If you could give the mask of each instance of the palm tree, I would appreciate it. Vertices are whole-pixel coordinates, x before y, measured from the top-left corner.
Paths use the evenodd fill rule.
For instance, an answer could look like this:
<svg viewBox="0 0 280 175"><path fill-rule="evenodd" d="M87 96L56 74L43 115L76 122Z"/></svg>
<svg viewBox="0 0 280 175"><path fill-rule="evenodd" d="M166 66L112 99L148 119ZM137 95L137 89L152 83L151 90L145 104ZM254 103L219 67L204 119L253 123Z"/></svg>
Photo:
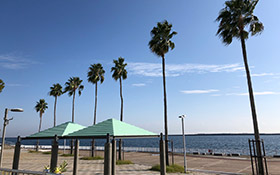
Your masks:
<svg viewBox="0 0 280 175"><path fill-rule="evenodd" d="M217 35L221 38L223 43L227 45L231 44L233 38L236 38L241 41L242 52L243 54L243 59L246 72L248 88L251 107L252 118L253 120L254 132L256 143L258 162L259 169L258 167L259 174L264 174L263 164L261 154L260 139L257 118L256 110L255 105L253 91L250 74L249 65L248 67L246 48L245 41L249 36L249 32L253 36L262 32L264 28L262 23L259 21L258 17L253 14L253 12L259 0L230 0L225 2L225 6L219 13L219 15L216 20L219 22L219 27L217 33Z"/></svg>
<svg viewBox="0 0 280 175"><path fill-rule="evenodd" d="M102 84L104 80L104 77L105 71L100 63L96 64L94 64L89 67L88 76L87 74L88 80L88 82L95 84L95 101L94 114L93 125L97 124L96 123L96 118L97 102L97 84L100 80L100 84ZM94 157L95 143L94 139L92 139L92 147L91 156Z"/></svg>
<svg viewBox="0 0 280 175"><path fill-rule="evenodd" d="M64 93L67 92L68 92L68 95L71 96L73 95L72 110L72 122L74 122L74 110L75 98L76 90L78 90L79 97L81 94L81 92L84 88L83 84L82 86L81 84L83 80L79 80L81 79L78 77L71 77L67 80L69 81L65 83L65 86ZM73 150L74 140L72 139L70 143L70 154L73 154Z"/></svg>
<svg viewBox="0 0 280 175"><path fill-rule="evenodd" d="M79 77L70 77L66 83L65 84L64 92L68 92L68 95L71 96L73 95L72 110L72 122L74 122L74 110L75 100L76 90L78 90L79 97L80 96L82 91L84 88L83 84L82 86L81 84L83 80L82 79L81 81Z"/></svg>
<svg viewBox="0 0 280 175"><path fill-rule="evenodd" d="M105 71L100 63L96 64L94 64L89 67L88 76L87 74L88 79L88 83L89 82L93 84L95 84L95 99L94 116L93 125L97 124L96 123L96 118L97 102L97 84L100 80L100 84L102 84L104 80L104 77Z"/></svg>
<svg viewBox="0 0 280 175"><path fill-rule="evenodd" d="M117 81L119 80L120 84L120 93L121 103L121 107L120 120L123 121L123 105L122 88L122 78L124 81L127 77L127 70L125 68L127 65L127 63L124 63L124 58L120 57L119 56L118 60L113 60L113 62L115 65L115 66L111 68L111 72L113 72L112 77L113 79Z"/></svg>
<svg viewBox="0 0 280 175"><path fill-rule="evenodd" d="M36 112L39 112L40 121L39 125L39 129L38 132L42 131L41 130L42 121L42 117L48 107L48 103L46 103L44 99L40 99L36 104L35 108ZM37 140L36 151L38 151L39 144L39 140Z"/></svg>
<svg viewBox="0 0 280 175"><path fill-rule="evenodd" d="M57 84L53 84L52 88L51 86L50 89L49 95L55 97L54 110L54 126L56 126L56 111L57 97L61 96L63 93L62 87L58 82Z"/></svg>
<svg viewBox="0 0 280 175"><path fill-rule="evenodd" d="M123 104L122 87L122 78L124 81L127 77L127 70L125 68L127 65L127 63L124 63L124 58L120 57L119 56L118 60L113 60L113 64L114 62L115 66L111 68L111 72L113 72L112 77L112 78L117 81L119 80L120 84L120 89L121 107L120 120L123 121ZM122 144L122 140L120 138L119 143L119 160L123 159L122 158L121 153Z"/></svg>
<svg viewBox="0 0 280 175"><path fill-rule="evenodd" d="M5 84L1 78L0 80L0 93L1 93L5 86Z"/></svg>
<svg viewBox="0 0 280 175"><path fill-rule="evenodd" d="M169 50L169 49L173 50L175 47L175 45L171 40L172 37L178 33L174 31L172 32L171 33L172 24L169 24L166 20L162 22L158 22L156 27L154 27L151 31L151 36L152 38L149 43L149 47L151 50L153 52L158 56L162 58L162 70L163 78L164 108L164 121L165 131L166 151L166 164L169 165L168 152L168 133L167 114L167 102L166 89L165 70L165 55Z"/></svg>

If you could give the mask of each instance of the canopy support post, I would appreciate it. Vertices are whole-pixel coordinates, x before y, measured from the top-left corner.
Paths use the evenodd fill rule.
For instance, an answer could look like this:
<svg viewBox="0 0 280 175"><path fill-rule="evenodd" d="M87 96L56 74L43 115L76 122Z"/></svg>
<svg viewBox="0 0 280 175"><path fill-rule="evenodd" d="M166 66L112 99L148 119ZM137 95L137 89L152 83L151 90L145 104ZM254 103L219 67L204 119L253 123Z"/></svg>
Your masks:
<svg viewBox="0 0 280 175"><path fill-rule="evenodd" d="M111 153L112 148L112 144L110 142L110 136L108 132L107 134L107 142L105 143L104 156L104 175L111 175L112 171L112 151Z"/></svg>
<svg viewBox="0 0 280 175"><path fill-rule="evenodd" d="M58 155L58 138L56 134L54 137L54 138L52 146L51 155L50 169L52 173L54 172L56 167L57 167Z"/></svg>

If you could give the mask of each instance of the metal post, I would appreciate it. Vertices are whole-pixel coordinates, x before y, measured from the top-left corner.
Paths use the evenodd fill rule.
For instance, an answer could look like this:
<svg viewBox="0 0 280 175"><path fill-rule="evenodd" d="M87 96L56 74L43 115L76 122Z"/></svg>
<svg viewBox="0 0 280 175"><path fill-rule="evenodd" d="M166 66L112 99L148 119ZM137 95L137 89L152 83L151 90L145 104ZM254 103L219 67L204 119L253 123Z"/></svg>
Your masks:
<svg viewBox="0 0 280 175"><path fill-rule="evenodd" d="M265 141L261 140L262 144L263 152L264 156L265 166L266 174L268 175L268 171L267 164L266 155L265 151L264 142Z"/></svg>
<svg viewBox="0 0 280 175"><path fill-rule="evenodd" d="M116 142L115 138L113 138L112 143L112 175L116 175L116 155L117 157L116 151L117 153L116 146Z"/></svg>
<svg viewBox="0 0 280 175"><path fill-rule="evenodd" d="M122 141L122 149L123 147L122 154L122 160L125 160L125 156L124 151L125 153L124 148L124 141Z"/></svg>
<svg viewBox="0 0 280 175"><path fill-rule="evenodd" d="M13 162L13 164L12 169L13 169L17 170L19 166L20 155L21 145L21 140L20 136L18 136L17 141L15 147ZM14 174L16 175L16 173Z"/></svg>
<svg viewBox="0 0 280 175"><path fill-rule="evenodd" d="M160 174L162 175L166 175L166 157L165 153L166 155L165 148L165 141L163 139L163 135L161 132L160 139Z"/></svg>
<svg viewBox="0 0 280 175"><path fill-rule="evenodd" d="M171 140L171 144L172 154L172 165L174 165L174 145L173 140Z"/></svg>
<svg viewBox="0 0 280 175"><path fill-rule="evenodd" d="M56 134L54 137L54 138L52 146L51 154L51 158L50 167L51 172L54 172L56 167L57 167L58 153L58 138Z"/></svg>
<svg viewBox="0 0 280 175"><path fill-rule="evenodd" d="M95 157L95 141L93 137L91 145L91 157Z"/></svg>
<svg viewBox="0 0 280 175"><path fill-rule="evenodd" d="M258 166L257 158L256 153L255 146L255 142L256 141L252 140L253 150L254 158L255 162L256 170L257 175L259 175Z"/></svg>
<svg viewBox="0 0 280 175"><path fill-rule="evenodd" d="M2 167L3 154L4 150L5 140L5 135L7 122L8 112L8 108L6 108L5 111L3 126L2 135L2 143L0 155L0 167Z"/></svg>
<svg viewBox="0 0 280 175"><path fill-rule="evenodd" d="M249 145L250 155L251 159L252 173L254 175L255 174L254 171L254 165L252 155L251 142L250 138L249 140L248 138Z"/></svg>
<svg viewBox="0 0 280 175"><path fill-rule="evenodd" d="M74 160L73 171L73 175L77 175L78 173L78 167L79 153L79 140L77 139L76 138L75 145Z"/></svg>
<svg viewBox="0 0 280 175"><path fill-rule="evenodd" d="M110 137L108 133L107 135L107 142L105 143L104 156L104 175L111 175L112 171L112 158L111 155L112 157L111 149L112 151L112 146L110 142Z"/></svg>
<svg viewBox="0 0 280 175"><path fill-rule="evenodd" d="M183 115L178 117L182 119L182 129L183 143L184 157L184 173L188 172L187 171L187 167L186 154L186 147L185 140L184 125L184 121L185 115Z"/></svg>
<svg viewBox="0 0 280 175"><path fill-rule="evenodd" d="M66 144L66 139L64 139L64 145L63 150L63 154L65 154Z"/></svg>

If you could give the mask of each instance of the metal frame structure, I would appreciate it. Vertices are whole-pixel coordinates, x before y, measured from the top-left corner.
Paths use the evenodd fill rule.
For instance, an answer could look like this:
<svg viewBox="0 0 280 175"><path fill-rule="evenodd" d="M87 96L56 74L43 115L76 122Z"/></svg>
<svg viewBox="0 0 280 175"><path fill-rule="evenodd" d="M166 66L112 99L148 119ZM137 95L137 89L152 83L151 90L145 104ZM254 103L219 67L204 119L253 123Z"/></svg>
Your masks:
<svg viewBox="0 0 280 175"><path fill-rule="evenodd" d="M264 162L265 166L265 172L263 172L267 175L268 175L268 171L267 164L266 155L265 151L264 142L263 140L259 141L249 139L248 141L249 145L250 156L251 160L252 174L255 175L255 174L257 175L261 175L263 174L259 174L258 167L258 158L259 158L256 153L256 142L261 142L259 143L261 146L262 151L261 156L261 160Z"/></svg>

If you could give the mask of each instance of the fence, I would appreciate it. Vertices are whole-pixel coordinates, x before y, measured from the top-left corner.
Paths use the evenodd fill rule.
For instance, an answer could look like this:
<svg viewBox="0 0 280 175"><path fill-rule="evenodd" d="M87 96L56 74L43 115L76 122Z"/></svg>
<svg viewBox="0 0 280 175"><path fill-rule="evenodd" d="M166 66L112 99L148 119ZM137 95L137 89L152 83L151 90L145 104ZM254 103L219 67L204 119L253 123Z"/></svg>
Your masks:
<svg viewBox="0 0 280 175"><path fill-rule="evenodd" d="M33 171L23 170L17 170L2 168L0 168L0 174L3 175L56 175L56 174L44 172Z"/></svg>
<svg viewBox="0 0 280 175"><path fill-rule="evenodd" d="M126 152L144 152L159 153L159 148L155 147L125 147L122 149ZM228 154L236 153L242 155L250 155L248 150L234 149L212 149L212 152ZM185 151L190 154L191 154L195 152L202 153L208 153L209 150L207 149L194 149L190 148ZM21 145L21 148L30 149L35 149L36 146L34 145ZM39 148L42 149L50 150L51 149L51 145L40 145ZM183 153L183 148L174 148L173 151L175 153ZM91 150L91 146L80 146L79 149L82 150ZM104 151L104 146L97 146L96 145L95 150L100 151ZM59 146L60 151L61 150L66 149L70 149L70 146ZM171 146L170 148L169 151L172 152Z"/></svg>

